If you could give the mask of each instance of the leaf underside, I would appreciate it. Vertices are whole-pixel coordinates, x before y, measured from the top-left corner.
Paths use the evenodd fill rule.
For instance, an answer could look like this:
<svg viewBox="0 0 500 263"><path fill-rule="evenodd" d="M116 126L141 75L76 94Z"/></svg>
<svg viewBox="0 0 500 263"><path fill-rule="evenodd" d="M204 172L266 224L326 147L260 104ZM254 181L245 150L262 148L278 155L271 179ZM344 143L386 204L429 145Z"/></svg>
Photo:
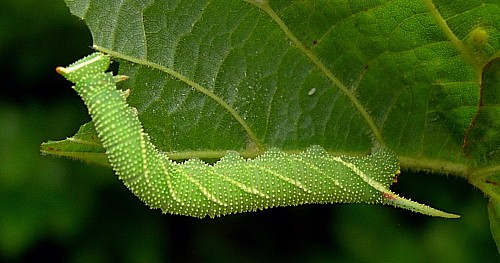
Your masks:
<svg viewBox="0 0 500 263"><path fill-rule="evenodd" d="M496 65L484 67L500 54L500 3L495 2L418 0L346 2L342 1L237 1L108 1L67 1L72 13L85 20L93 36L96 49L112 55L120 64L120 73L131 77L119 87L133 90L127 101L138 110L141 122L155 145L174 159L203 158L220 158L228 150L235 150L246 157L255 157L274 146L286 152L299 152L313 145L320 145L331 154L359 155L368 153L374 145L385 145L396 152L403 168L428 170L464 176L491 198L500 200L500 191L495 180L500 174L498 134L498 102L485 98L500 93L497 74L482 74ZM90 128L88 138L78 132L75 138L42 146L45 153L105 163L104 150L89 138L95 137Z"/></svg>

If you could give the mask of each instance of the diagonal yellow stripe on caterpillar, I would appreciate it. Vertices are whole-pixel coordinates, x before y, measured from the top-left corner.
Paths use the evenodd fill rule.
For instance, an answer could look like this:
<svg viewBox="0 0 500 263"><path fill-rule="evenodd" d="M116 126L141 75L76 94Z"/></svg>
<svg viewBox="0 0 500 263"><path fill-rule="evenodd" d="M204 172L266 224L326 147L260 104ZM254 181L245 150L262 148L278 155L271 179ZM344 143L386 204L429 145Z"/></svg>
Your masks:
<svg viewBox="0 0 500 263"><path fill-rule="evenodd" d="M316 203L379 203L388 204L433 216L452 218L458 217L400 197L389 190L394 178L400 172L396 155L387 149L380 149L371 155L363 157L331 156L321 147L313 146L299 154L287 154L277 149L272 149L254 159L244 159L235 152L230 152L214 165L207 164L200 160L192 159L182 163L173 162L157 150L143 129L136 112L126 101L126 93L116 89L116 82L127 78L120 76L114 76L106 71L110 63L110 58L102 53L94 53L74 63L67 68L58 67L56 71L75 84L74 88L86 104L110 163L117 175L132 192L152 208L160 208L165 213L177 214L198 217L212 217L242 212L253 211L274 207Z"/></svg>

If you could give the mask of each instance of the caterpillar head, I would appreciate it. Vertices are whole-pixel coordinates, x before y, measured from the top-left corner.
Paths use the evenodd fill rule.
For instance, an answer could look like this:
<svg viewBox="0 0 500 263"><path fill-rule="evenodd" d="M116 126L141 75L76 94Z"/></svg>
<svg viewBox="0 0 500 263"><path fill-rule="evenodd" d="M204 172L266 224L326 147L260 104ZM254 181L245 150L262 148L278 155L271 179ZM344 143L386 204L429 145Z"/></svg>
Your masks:
<svg viewBox="0 0 500 263"><path fill-rule="evenodd" d="M101 73L105 72L108 68L110 64L110 59L107 55L100 53L94 53L71 64L67 67L57 67L56 72L60 74L73 83L83 81L96 73Z"/></svg>

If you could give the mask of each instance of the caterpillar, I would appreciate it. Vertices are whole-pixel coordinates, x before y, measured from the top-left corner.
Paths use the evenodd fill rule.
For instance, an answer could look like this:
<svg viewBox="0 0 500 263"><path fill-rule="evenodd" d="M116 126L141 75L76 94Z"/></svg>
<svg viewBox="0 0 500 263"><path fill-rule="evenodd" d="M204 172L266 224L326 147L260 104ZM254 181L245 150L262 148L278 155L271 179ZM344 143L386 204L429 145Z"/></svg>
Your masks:
<svg viewBox="0 0 500 263"><path fill-rule="evenodd" d="M259 210L273 207L317 203L331 203L335 202L354 203L358 202L391 204L395 206L430 215L451 218L458 217L403 198L391 192L388 188L399 173L398 159L392 151L382 148L365 157L331 156L321 147L313 146L299 154L287 154L277 149L271 149L254 159L244 159L235 152L230 151L213 166L198 159L192 159L182 163L172 161L152 144L149 135L145 133L138 117L137 111L126 103L128 93L117 89L116 82L128 79L124 76L115 76L110 72L106 72L111 62L110 57L102 53L96 52L75 62L67 67L57 67L56 71L74 84L73 88L80 96L86 105L110 163L117 175L132 192L152 208L159 208L165 213L177 214L202 218L206 216L213 217L242 212Z"/></svg>

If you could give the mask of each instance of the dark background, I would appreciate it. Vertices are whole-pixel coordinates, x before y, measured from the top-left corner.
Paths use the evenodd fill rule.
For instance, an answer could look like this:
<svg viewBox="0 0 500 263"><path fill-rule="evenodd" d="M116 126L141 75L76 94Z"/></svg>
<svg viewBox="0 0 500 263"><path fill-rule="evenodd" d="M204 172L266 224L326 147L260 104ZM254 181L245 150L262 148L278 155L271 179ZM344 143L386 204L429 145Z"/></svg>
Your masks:
<svg viewBox="0 0 500 263"><path fill-rule="evenodd" d="M486 208L487 199L481 193L461 179L451 176L404 172L394 190L448 212L461 214L463 218L456 220L437 219L386 206L352 205L313 205L275 209L214 219L197 219L180 216L164 215L158 210L150 210L126 189L109 168L92 166L76 161L43 156L39 152L39 146L42 141L63 139L74 134L80 125L90 120L83 104L67 82L53 71L57 65L66 65L91 52L91 36L84 23L71 15L62 0L2 0L0 4L0 70L2 78L2 89L0 95L0 262L21 262L50 260L54 262L281 262L493 262L499 258L489 230Z"/></svg>

